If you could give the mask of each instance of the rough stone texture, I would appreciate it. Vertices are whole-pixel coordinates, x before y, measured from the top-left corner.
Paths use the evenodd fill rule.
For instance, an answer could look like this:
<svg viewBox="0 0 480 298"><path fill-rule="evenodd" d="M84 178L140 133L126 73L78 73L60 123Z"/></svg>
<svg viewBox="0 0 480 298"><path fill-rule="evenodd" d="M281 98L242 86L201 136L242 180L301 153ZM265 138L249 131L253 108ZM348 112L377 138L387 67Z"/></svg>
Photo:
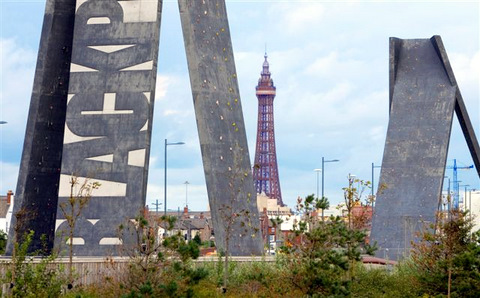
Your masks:
<svg viewBox="0 0 480 298"><path fill-rule="evenodd" d="M75 0L47 0L32 94L16 193L14 208L14 214L23 214L17 223L15 216L12 217L7 248L7 254L11 254L16 231L18 240L31 229L35 232L34 237L30 250L45 249L49 252L53 246L55 232L55 221L61 161L69 77L69 67L72 50L73 25L75 10ZM43 234L47 238L44 247L40 238Z"/></svg>
<svg viewBox="0 0 480 298"><path fill-rule="evenodd" d="M477 168L479 168L478 145L440 36L435 36L430 39L390 39L390 119L388 128L376 205L372 226L371 241L377 241L379 248L377 256L397 260L408 254L411 241L415 239L415 233L423 228L425 224L434 222L441 194L454 110L456 110Z"/></svg>
<svg viewBox="0 0 480 298"><path fill-rule="evenodd" d="M224 250L227 238L229 243L229 254L234 255L259 255L263 253L256 202L256 194L254 189L243 117L226 10L225 1L201 1L179 0L179 5L185 45L186 50L198 130L216 241L220 250ZM234 217L231 232L226 232Z"/></svg>
<svg viewBox="0 0 480 298"><path fill-rule="evenodd" d="M78 256L119 254L118 226L139 214L145 204L148 166L157 64L161 7L161 1L78 0L76 14L68 98L59 193L59 204L66 201L70 195L69 179L72 174L78 177L81 184L87 178L92 182L97 181L101 184L100 189L92 191L92 197L77 223L74 235L74 253ZM63 213L58 207L56 246L60 248L65 244L68 227Z"/></svg>

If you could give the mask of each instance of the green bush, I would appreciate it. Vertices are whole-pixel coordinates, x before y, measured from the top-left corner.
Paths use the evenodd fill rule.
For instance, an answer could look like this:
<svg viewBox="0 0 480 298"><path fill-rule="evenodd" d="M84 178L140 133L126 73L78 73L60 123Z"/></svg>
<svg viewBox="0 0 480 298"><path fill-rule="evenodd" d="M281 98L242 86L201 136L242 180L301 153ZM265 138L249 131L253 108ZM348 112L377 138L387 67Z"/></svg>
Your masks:
<svg viewBox="0 0 480 298"><path fill-rule="evenodd" d="M114 276L106 278L106 283L98 289L89 289L97 295L104 297L190 297L194 292L193 288L210 273L203 268L196 268L190 261L199 257L199 247L196 241L186 242L184 238L179 232L173 234L173 228L175 224L175 218L171 217L153 218L147 218L143 215L138 215L134 223L127 223L120 227L120 239L125 239L123 247L125 255L129 256L130 260L124 270L115 272ZM161 242L156 236L160 225L170 231L171 235L166 237ZM128 242L128 239L136 240Z"/></svg>
<svg viewBox="0 0 480 298"><path fill-rule="evenodd" d="M11 265L2 281L11 285L11 297L59 297L61 294L62 286L66 285L67 282L63 266L57 266L54 262L57 255L52 255L43 258L38 261L28 256L27 252L33 239L34 232L32 230L29 234L25 235L24 240L21 244L15 243L15 251Z"/></svg>
<svg viewBox="0 0 480 298"><path fill-rule="evenodd" d="M471 234L472 222L467 213L455 210L445 218L439 218L436 227L431 227L420 234L420 241L413 244L411 268L419 285L426 294L434 296L439 295L448 295L449 289L451 297L477 297L480 292L480 232Z"/></svg>
<svg viewBox="0 0 480 298"><path fill-rule="evenodd" d="M0 255L2 255L6 252L5 251L7 240L7 234L2 230L0 230Z"/></svg>
<svg viewBox="0 0 480 298"><path fill-rule="evenodd" d="M352 283L351 290L351 297L363 297L367 298L374 297L406 297L404 298L421 296L421 292L415 282L413 273L410 269L410 267L402 263L398 265L391 270L387 270L387 268L367 268L362 264L358 265L355 271L355 276Z"/></svg>

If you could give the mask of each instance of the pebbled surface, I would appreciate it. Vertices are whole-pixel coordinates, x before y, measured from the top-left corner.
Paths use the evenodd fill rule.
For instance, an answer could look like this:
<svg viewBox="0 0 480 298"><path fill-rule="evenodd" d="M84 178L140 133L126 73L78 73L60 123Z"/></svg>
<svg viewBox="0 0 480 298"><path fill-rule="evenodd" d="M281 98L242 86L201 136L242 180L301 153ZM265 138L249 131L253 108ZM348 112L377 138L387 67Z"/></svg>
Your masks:
<svg viewBox="0 0 480 298"><path fill-rule="evenodd" d="M75 6L75 0L47 0L33 87L17 187L13 215L21 215L17 223L16 217L12 215L7 247L7 254L11 254L13 247L11 240L16 239L20 240L30 229L35 233L29 251L46 250L46 254L52 249L55 235L55 223L62 154L67 97L69 81L69 68L72 50L73 29ZM43 234L46 241L40 240Z"/></svg>
<svg viewBox="0 0 480 298"><path fill-rule="evenodd" d="M229 254L236 256L262 255L263 248L257 208L244 122L240 99L232 46L228 23L225 1L201 1L179 0L179 5L196 117L207 187L217 246L222 251L229 241Z"/></svg>
<svg viewBox="0 0 480 298"><path fill-rule="evenodd" d="M78 177L80 184L87 179L91 182L97 181L101 184L100 189L92 191L92 197L78 220L74 235L74 253L78 256L90 256L113 255L121 253L118 235L118 227L138 215L145 205L148 168L156 77L161 9L161 1L144 1L89 0L77 1L71 70L68 98L59 193L59 204L65 202L70 195L69 179L72 174ZM57 213L56 247L60 249L64 248L68 227L63 213L59 207Z"/></svg>
<svg viewBox="0 0 480 298"><path fill-rule="evenodd" d="M439 36L431 39L390 39L390 116L374 215L370 242L377 242L380 249L375 253L378 257L396 260L408 255L411 241L415 239L415 233L430 223L434 223L443 183L453 115L455 107L457 87L455 82L447 71L449 67L448 58L440 56L438 50L445 52Z"/></svg>

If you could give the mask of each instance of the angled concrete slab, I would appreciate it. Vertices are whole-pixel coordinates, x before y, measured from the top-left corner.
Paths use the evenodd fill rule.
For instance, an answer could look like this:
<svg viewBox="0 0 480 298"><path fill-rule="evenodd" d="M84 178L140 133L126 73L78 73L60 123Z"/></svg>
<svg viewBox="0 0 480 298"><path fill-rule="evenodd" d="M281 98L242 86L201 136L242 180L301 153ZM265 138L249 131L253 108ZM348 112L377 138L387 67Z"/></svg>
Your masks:
<svg viewBox="0 0 480 298"><path fill-rule="evenodd" d="M380 248L377 252L377 256L397 260L408 254L411 241L415 239L415 234L430 223L435 223L435 216L441 196L445 168L454 111L456 111L477 169L480 169L478 144L445 50L440 37L436 35L430 39L390 39L390 117L374 216L370 241L376 241Z"/></svg>
<svg viewBox="0 0 480 298"><path fill-rule="evenodd" d="M55 235L56 206L57 206L64 131L69 81L69 67L72 55L73 27L75 16L75 0L47 0L46 5L32 93L16 192L12 221L10 226L7 250L7 254L12 254L14 239L20 240L30 229L35 232L30 249L32 251L43 250L47 253L52 249ZM40 241L43 234L46 241Z"/></svg>
<svg viewBox="0 0 480 298"><path fill-rule="evenodd" d="M159 36L162 2L141 0L131 1L103 0L77 1L70 79L63 150L63 156L59 189L59 204L67 201L70 195L69 177L74 174L81 183L86 179L99 182L101 188L93 191L90 201L82 213L79 223L75 229L75 237L83 239L84 244L74 246L75 255L89 256L118 254L121 242L118 238L118 226L139 214L145 205L148 169L157 67ZM57 212L57 234L56 243L59 248L64 243L68 228L64 215L59 208Z"/></svg>
<svg viewBox="0 0 480 298"><path fill-rule="evenodd" d="M201 1L179 0L179 5L192 91L205 175L217 246L220 250L224 250L228 241L229 253L233 255L261 255L263 251L256 201L256 193L254 188L243 116L226 9L225 1Z"/></svg>

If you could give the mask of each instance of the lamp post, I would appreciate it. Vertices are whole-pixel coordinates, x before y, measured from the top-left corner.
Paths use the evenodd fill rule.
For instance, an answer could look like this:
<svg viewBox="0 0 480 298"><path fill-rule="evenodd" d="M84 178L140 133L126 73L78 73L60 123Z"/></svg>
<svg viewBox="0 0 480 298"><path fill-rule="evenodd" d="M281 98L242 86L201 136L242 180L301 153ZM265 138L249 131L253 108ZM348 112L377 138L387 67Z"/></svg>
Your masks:
<svg viewBox="0 0 480 298"><path fill-rule="evenodd" d="M459 209L459 197L460 187L460 183L464 181L458 180L457 179L456 184L455 183L455 181L453 181L454 190L452 191L454 192L452 205L452 209L460 210ZM457 186L455 191L455 185L456 185ZM457 198L458 200L454 199Z"/></svg>
<svg viewBox="0 0 480 298"><path fill-rule="evenodd" d="M322 199L324 196L324 167L325 163L334 162L339 162L339 160L337 159L329 160L325 160L324 156L323 158L322 156L322 170L321 168L322 176Z"/></svg>
<svg viewBox="0 0 480 298"><path fill-rule="evenodd" d="M164 214L166 217L167 213L167 146L172 145L182 145L186 143L182 142L168 143L167 139L165 139L165 144L164 151L165 155L164 166Z"/></svg>
<svg viewBox="0 0 480 298"><path fill-rule="evenodd" d="M186 195L185 193L186 201L186 206L188 209L188 185L191 184L187 181L184 182L186 189Z"/></svg>
<svg viewBox="0 0 480 298"><path fill-rule="evenodd" d="M3 124L7 124L9 122L5 121L0 121L0 125Z"/></svg>
<svg viewBox="0 0 480 298"><path fill-rule="evenodd" d="M356 175L354 174L350 174L349 172L348 177L349 183L349 187L351 187L351 184L352 186L356 177Z"/></svg>
<svg viewBox="0 0 480 298"><path fill-rule="evenodd" d="M476 189L470 189L469 196L469 210L470 222L472 219L472 214L471 203L472 197L471 199L472 192L473 191L471 190L476 191ZM472 229L471 232L472 233L473 233Z"/></svg>
<svg viewBox="0 0 480 298"><path fill-rule="evenodd" d="M467 184L463 185L460 185L464 187L464 198L463 203L464 211L466 211L467 207L466 209L467 199L467 187L471 186ZM460 210L460 207L459 208Z"/></svg>
<svg viewBox="0 0 480 298"><path fill-rule="evenodd" d="M319 197L319 173L323 171L320 169L314 169L314 170L316 173L316 180L317 178L316 185L316 195L318 199Z"/></svg>
<svg viewBox="0 0 480 298"><path fill-rule="evenodd" d="M375 166L373 162L372 163L372 171L371 169L372 175L372 179L371 183L372 183L371 191L372 199L375 194L374 190L375 186L374 181L374 169L377 168L381 168L381 166Z"/></svg>

